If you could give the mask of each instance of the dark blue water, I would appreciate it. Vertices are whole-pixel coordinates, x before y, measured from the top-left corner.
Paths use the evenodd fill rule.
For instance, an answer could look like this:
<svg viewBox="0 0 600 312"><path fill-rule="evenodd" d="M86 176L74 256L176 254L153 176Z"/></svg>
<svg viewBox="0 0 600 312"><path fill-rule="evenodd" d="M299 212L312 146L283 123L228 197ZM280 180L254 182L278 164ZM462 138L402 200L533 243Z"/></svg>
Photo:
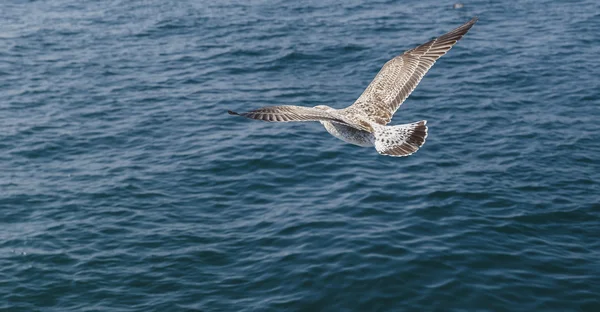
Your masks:
<svg viewBox="0 0 600 312"><path fill-rule="evenodd" d="M0 3L0 311L600 311L600 1L466 1L460 10L440 1L142 1L8 0ZM386 60L470 20L475 15L481 19L447 56L441 58L398 112L392 125L428 119L429 139L417 153L407 158L380 157L374 149L351 146L328 135L319 123L270 124L226 115L226 109L244 111L268 105L329 105L338 109L353 103Z"/></svg>

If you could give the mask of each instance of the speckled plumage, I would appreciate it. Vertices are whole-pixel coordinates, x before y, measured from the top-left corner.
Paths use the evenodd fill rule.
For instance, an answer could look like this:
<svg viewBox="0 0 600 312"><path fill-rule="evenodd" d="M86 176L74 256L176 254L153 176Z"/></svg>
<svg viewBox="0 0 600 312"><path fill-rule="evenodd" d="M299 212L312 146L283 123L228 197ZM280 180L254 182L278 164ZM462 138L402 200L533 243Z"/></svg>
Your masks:
<svg viewBox="0 0 600 312"><path fill-rule="evenodd" d="M320 121L329 133L346 142L360 146L374 146L380 154L392 156L407 156L417 151L424 143L427 136L427 128L425 120L414 123L394 126L386 126L391 120L395 112L416 87L423 77L436 61L440 57L449 51L456 42L462 38L476 22L478 18L472 20L453 30L443 35L406 52L392 59L386 63L358 99L351 106L339 110L323 105L316 106L312 108L288 105L265 107L244 113L228 112L234 115L240 115L248 118L274 122L307 121Z"/></svg>

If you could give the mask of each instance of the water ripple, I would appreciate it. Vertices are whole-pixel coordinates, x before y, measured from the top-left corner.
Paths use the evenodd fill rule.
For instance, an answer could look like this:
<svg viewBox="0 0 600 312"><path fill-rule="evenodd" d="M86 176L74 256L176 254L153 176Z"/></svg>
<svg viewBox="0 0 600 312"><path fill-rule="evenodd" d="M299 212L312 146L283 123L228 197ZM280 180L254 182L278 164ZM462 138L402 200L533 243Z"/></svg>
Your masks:
<svg viewBox="0 0 600 312"><path fill-rule="evenodd" d="M245 2L234 1L206 2L112 1L99 3L56 1L10 1L0 4L0 181L0 310L21 311L254 311L289 310L380 311L413 310L560 311L598 311L600 207L596 195L600 193L598 83L598 3L586 0L571 3L524 1L511 3L467 2L461 10L429 1L365 1ZM394 118L394 125L427 118L430 131L426 145L411 158L380 157L374 149L351 146L331 137L317 124L268 124L230 117L226 109L242 111L268 105L347 106L355 100L386 60L477 15L481 20L462 41L435 65Z"/></svg>

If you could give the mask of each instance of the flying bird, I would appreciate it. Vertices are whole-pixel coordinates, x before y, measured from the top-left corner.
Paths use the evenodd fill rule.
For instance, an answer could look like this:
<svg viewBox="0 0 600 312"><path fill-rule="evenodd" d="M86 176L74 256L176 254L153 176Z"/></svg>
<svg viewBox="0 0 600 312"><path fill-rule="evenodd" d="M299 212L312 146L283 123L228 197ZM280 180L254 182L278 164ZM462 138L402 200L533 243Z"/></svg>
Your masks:
<svg viewBox="0 0 600 312"><path fill-rule="evenodd" d="M423 77L438 59L449 51L470 29L478 21L476 17L461 26L441 36L407 51L385 63L382 68L365 90L353 104L343 109L335 109L325 105L320 105L313 107L305 107L289 105L264 107L244 113L228 111L229 114L242 116L247 118L273 122L312 121L319 121L330 134L348 143L365 147L374 146L379 154L398 157L411 155L417 151L425 142L428 132L425 120L407 124L387 126L395 112L417 86Z"/></svg>

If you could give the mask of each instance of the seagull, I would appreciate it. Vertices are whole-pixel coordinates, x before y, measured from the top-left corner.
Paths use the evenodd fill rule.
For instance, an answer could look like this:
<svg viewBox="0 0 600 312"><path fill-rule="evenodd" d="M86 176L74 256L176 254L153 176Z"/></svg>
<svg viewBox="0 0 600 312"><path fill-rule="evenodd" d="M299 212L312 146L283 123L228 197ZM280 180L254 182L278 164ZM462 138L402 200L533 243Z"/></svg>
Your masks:
<svg viewBox="0 0 600 312"><path fill-rule="evenodd" d="M248 112L240 113L228 110L229 114L242 116L247 118L271 122L319 121L330 134L348 143L364 147L374 146L378 154L396 157L407 156L416 152L424 143L428 134L428 129L424 120L408 124L387 126L396 111L417 86L423 77L438 59L449 51L471 28L478 21L476 16L470 21L443 35L407 51L385 63L382 68L358 99L351 105L342 109L335 109L325 105L320 105L313 107L307 107L288 105L263 107Z"/></svg>

